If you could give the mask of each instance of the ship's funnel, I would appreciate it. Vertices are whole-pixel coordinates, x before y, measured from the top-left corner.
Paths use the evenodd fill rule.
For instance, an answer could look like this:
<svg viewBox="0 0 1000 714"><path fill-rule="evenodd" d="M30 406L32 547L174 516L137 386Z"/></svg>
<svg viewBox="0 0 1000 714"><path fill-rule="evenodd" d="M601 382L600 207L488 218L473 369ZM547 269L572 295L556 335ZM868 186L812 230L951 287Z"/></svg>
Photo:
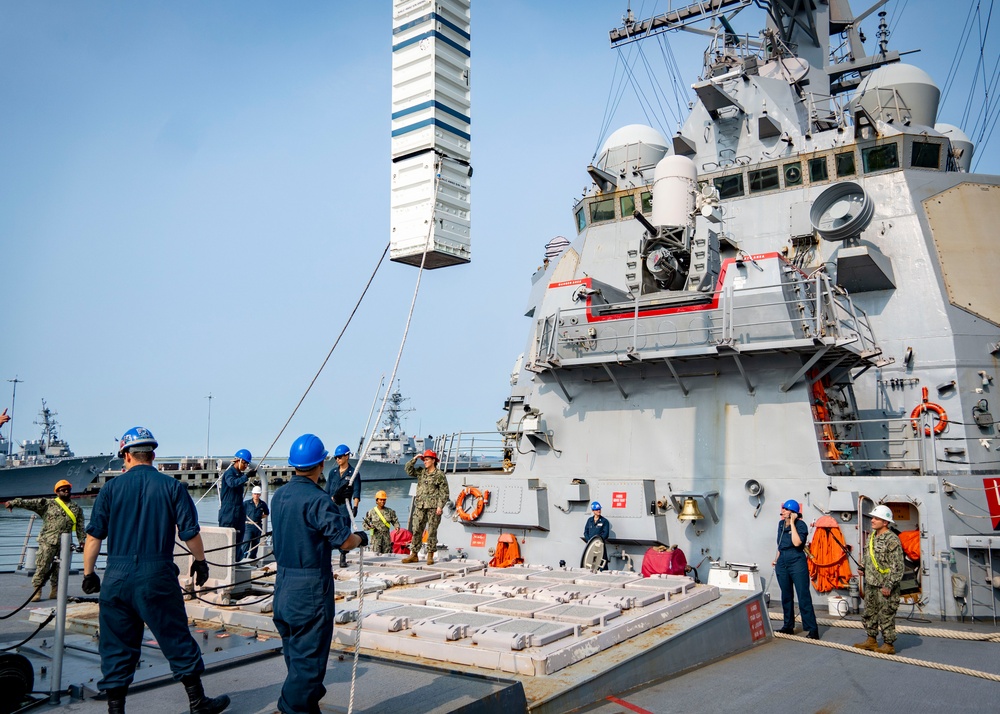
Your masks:
<svg viewBox="0 0 1000 714"><path fill-rule="evenodd" d="M974 152L974 145L970 138L958 127L951 124L943 123L939 123L934 126L935 130L949 138L952 146L952 151L958 165L961 169L967 173L971 171L971 165Z"/></svg>
<svg viewBox="0 0 1000 714"><path fill-rule="evenodd" d="M695 207L695 199L697 188L697 170L695 164L689 157L672 155L662 158L656 165L654 173L652 223L658 227L680 227L690 225Z"/></svg>
<svg viewBox="0 0 1000 714"><path fill-rule="evenodd" d="M918 67L901 63L896 63L883 66L870 73L861 83L852 102L852 106L861 108L872 118L883 121L898 121L908 124L916 124L931 127L935 124L940 96L940 90L929 75Z"/></svg>
<svg viewBox="0 0 1000 714"><path fill-rule="evenodd" d="M810 221L813 228L823 239L830 241L841 241L858 236L871 222L874 212L874 204L870 197L859 184L851 182L843 182L830 187L823 191L814 202L810 212Z"/></svg>

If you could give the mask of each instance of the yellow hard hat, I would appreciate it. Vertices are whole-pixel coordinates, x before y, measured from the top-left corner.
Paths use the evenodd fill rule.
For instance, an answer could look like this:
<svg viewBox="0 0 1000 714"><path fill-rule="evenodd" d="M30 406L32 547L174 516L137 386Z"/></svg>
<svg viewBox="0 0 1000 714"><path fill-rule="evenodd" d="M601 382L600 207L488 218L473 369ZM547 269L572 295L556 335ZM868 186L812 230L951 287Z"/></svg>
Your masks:
<svg viewBox="0 0 1000 714"><path fill-rule="evenodd" d="M378 500L380 499L385 500L387 499L387 493L383 490L379 490L375 495L375 499Z"/></svg>
<svg viewBox="0 0 1000 714"><path fill-rule="evenodd" d="M68 487L72 490L72 485L69 481L64 479L57 482L54 487L54 492L58 492L59 489L63 487Z"/></svg>

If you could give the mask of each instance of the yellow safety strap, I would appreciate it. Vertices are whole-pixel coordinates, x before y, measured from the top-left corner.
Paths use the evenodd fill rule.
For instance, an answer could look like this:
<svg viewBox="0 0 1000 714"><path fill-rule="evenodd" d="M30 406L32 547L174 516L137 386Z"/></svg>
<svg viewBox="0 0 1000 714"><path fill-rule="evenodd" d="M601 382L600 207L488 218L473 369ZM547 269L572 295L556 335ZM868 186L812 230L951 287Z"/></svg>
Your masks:
<svg viewBox="0 0 1000 714"><path fill-rule="evenodd" d="M387 529L391 530L391 526L384 516L380 508L376 505L374 509L382 522L383 522Z"/></svg>
<svg viewBox="0 0 1000 714"><path fill-rule="evenodd" d="M57 497L55 500L58 504L65 512L72 522L74 530L76 528L77 522L76 517L72 511L62 500L63 499Z"/></svg>
<svg viewBox="0 0 1000 714"><path fill-rule="evenodd" d="M885 574L890 572L889 568L884 569L880 567L875 557L874 549L873 544L875 534L874 532L870 535L869 544L869 554L872 562L878 572Z"/></svg>

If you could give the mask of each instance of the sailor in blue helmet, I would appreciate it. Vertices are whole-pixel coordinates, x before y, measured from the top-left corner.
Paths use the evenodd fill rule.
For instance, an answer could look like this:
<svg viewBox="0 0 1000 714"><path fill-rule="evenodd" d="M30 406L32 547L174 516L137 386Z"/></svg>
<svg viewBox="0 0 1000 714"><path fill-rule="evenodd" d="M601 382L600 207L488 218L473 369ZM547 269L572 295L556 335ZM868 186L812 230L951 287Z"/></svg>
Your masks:
<svg viewBox="0 0 1000 714"><path fill-rule="evenodd" d="M244 536L246 519L243 506L245 486L249 479L256 475L256 469L249 468L252 457L251 453L246 449L241 449L236 452L230 465L223 474L219 481L220 505L218 519L219 527L235 528L237 546L236 559L240 561L245 553L245 547L242 543Z"/></svg>
<svg viewBox="0 0 1000 714"><path fill-rule="evenodd" d="M337 469L329 475L326 481L326 491L332 497L337 490L354 478L350 500L343 508L351 508L351 515L357 516L361 496L361 474L354 475L356 470L349 464L350 450L346 444L340 444L335 448L334 453ZM341 568L347 567L347 556L346 551L341 551L339 564Z"/></svg>
<svg viewBox="0 0 1000 714"><path fill-rule="evenodd" d="M205 670L199 646L190 633L173 553L176 537L183 541L195 559L190 574L199 586L206 582L209 572L194 504L183 484L152 467L157 443L151 432L141 426L127 430L120 442L119 457L124 459L125 472L106 483L101 489L91 512L83 558L83 592L90 594L100 592L99 629L99 649L103 677L96 686L108 695L108 714L124 714L126 696L140 657L144 625L149 627L176 680L182 681L189 699L191 714L218 714L230 704L229 696L210 698L205 695L200 675ZM107 539L108 558L103 586L94 568L103 540Z"/></svg>
<svg viewBox="0 0 1000 714"><path fill-rule="evenodd" d="M343 507L352 490L346 484L333 493L333 501L318 484L328 453L319 437L305 433L291 445L288 463L295 468L295 474L287 484L277 490L271 502L273 549L277 567L273 612L273 620L281 638L287 674L278 702L278 709L286 714L319 714L319 702L326 692L323 682L326 672L334 625L334 584L331 567L331 557L334 549L348 550L368 544L365 532L350 533L350 520Z"/></svg>
<svg viewBox="0 0 1000 714"><path fill-rule="evenodd" d="M808 528L802 519L800 504L794 500L788 500L782 504L777 533L777 554L772 564L776 578L780 588L783 613L783 626L776 631L785 634L794 634L794 601L793 590L798 599L802 623L807 637L811 639L819 639L818 628L811 598L807 558L805 552Z"/></svg>
<svg viewBox="0 0 1000 714"><path fill-rule="evenodd" d="M584 540L589 543L592 538L596 536L600 536L605 544L603 556L602 570L608 570L607 565L609 561L606 544L610 536L610 522L602 516L602 508L599 502L595 501L591 503L592 517L587 519L584 531Z"/></svg>

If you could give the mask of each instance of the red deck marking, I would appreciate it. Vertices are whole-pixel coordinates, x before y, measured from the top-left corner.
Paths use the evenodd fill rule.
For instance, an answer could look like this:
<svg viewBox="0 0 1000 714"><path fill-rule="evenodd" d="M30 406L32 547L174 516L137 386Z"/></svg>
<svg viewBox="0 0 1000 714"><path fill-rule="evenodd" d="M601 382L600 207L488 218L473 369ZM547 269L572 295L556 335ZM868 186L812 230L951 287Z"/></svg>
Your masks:
<svg viewBox="0 0 1000 714"><path fill-rule="evenodd" d="M608 696L605 700L616 704L639 714L652 714L654 713L636 705L632 704L614 696Z"/></svg>

